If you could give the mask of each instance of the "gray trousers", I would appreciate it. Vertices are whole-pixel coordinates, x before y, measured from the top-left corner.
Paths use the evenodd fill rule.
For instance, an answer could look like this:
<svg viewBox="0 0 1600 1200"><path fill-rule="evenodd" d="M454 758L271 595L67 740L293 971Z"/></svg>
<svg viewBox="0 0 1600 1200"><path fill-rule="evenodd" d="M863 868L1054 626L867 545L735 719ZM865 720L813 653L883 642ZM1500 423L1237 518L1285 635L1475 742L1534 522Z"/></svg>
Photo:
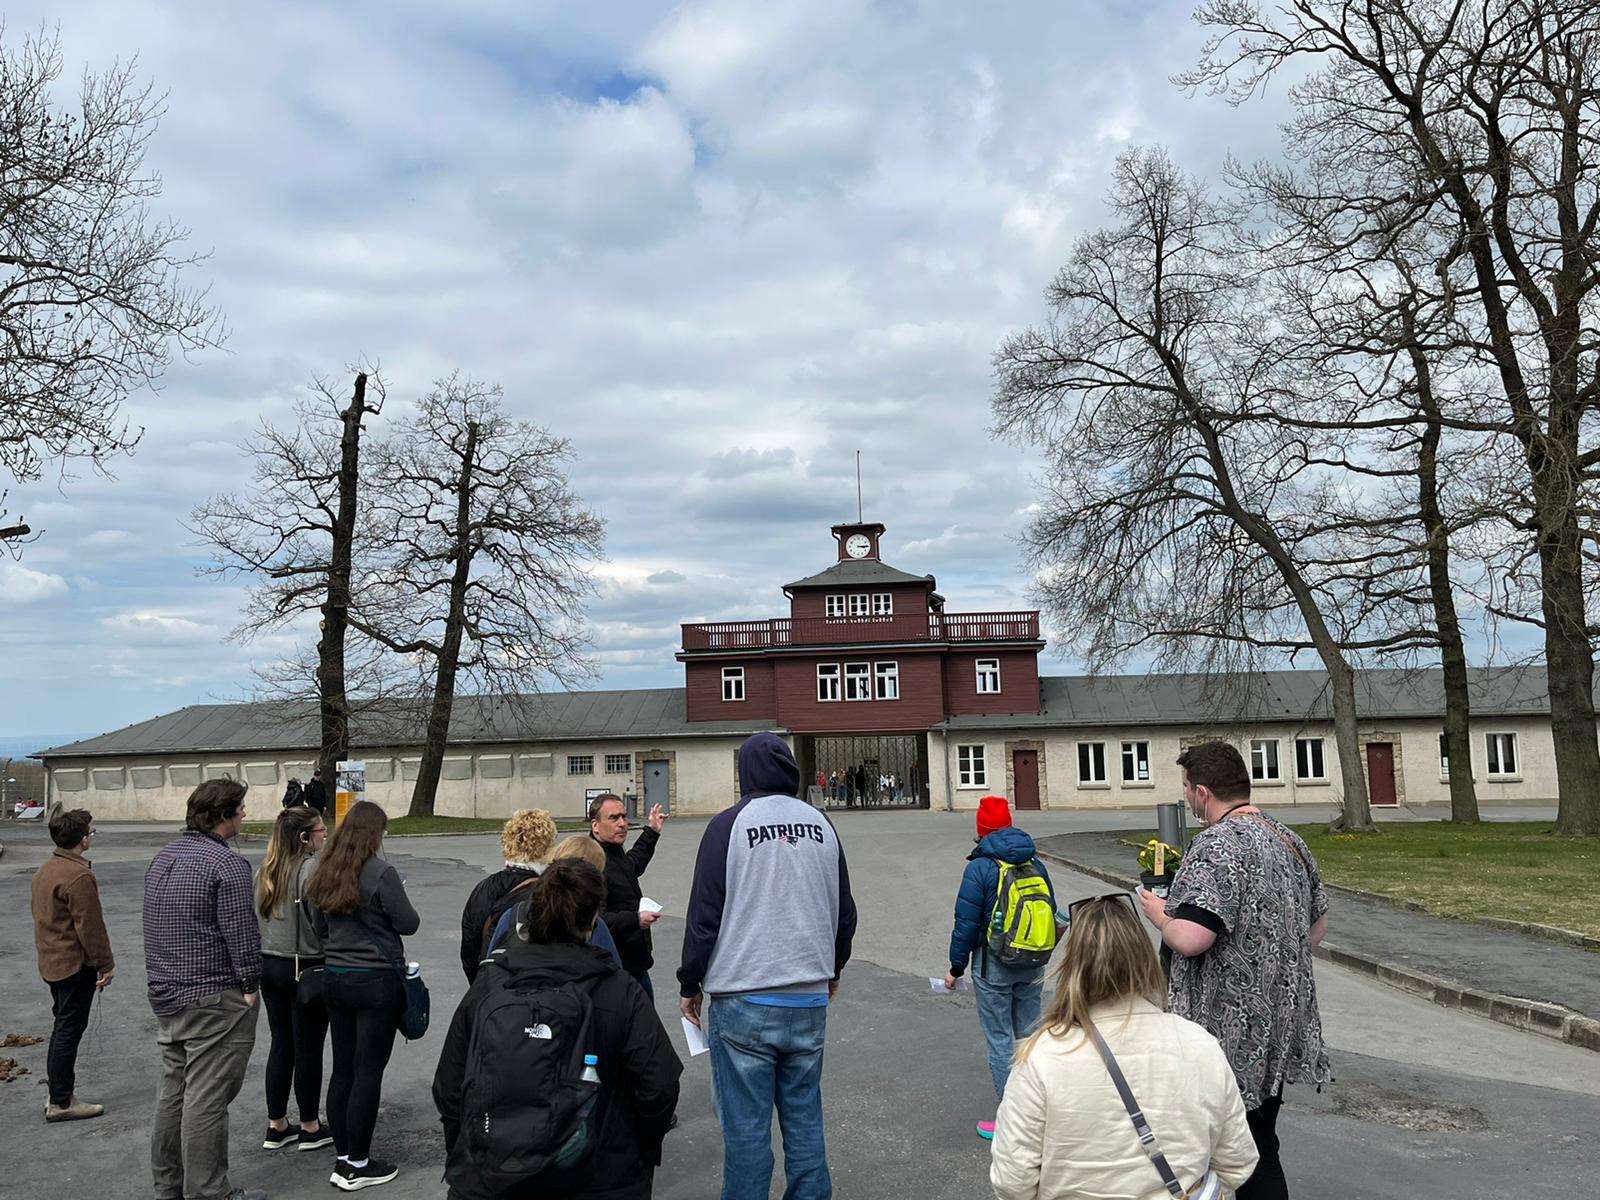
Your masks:
<svg viewBox="0 0 1600 1200"><path fill-rule="evenodd" d="M231 1191L228 1175L228 1106L239 1092L254 1044L260 1004L247 1006L240 991L228 990L201 999L174 1016L158 1017L158 1041L161 1051L161 1069L151 1149L156 1200L216 1200Z"/></svg>

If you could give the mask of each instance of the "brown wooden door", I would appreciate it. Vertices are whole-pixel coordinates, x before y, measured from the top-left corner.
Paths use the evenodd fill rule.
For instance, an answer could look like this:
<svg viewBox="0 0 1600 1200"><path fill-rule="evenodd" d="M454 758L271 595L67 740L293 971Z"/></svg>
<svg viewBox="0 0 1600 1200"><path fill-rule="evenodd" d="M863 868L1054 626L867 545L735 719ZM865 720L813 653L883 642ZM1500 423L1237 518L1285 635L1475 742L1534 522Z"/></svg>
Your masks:
<svg viewBox="0 0 1600 1200"><path fill-rule="evenodd" d="M1041 808L1039 787L1038 752L1033 750L1018 750L1013 752L1014 809L1037 811Z"/></svg>
<svg viewBox="0 0 1600 1200"><path fill-rule="evenodd" d="M1368 772L1369 802L1373 807L1392 807L1397 805L1397 797L1394 762L1394 749L1392 744L1372 742L1367 744L1366 751Z"/></svg>

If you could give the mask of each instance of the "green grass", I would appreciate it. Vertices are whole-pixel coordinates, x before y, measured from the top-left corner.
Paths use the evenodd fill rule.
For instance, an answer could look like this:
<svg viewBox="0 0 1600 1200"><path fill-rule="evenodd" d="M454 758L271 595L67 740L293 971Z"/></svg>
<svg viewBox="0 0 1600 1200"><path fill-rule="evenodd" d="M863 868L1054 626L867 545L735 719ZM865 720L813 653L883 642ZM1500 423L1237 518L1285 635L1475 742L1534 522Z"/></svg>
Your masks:
<svg viewBox="0 0 1600 1200"><path fill-rule="evenodd" d="M1556 926L1600 937L1600 840L1556 837L1551 823L1523 821L1456 825L1446 822L1384 822L1374 834L1329 834L1324 824L1294 826L1313 853L1327 882L1382 894L1416 904L1437 915L1456 918L1491 917Z"/></svg>
<svg viewBox="0 0 1600 1200"><path fill-rule="evenodd" d="M402 816L389 819L387 836L420 836L456 833L498 833L504 822L504 818L469 818L438 816ZM247 822L243 827L242 833L264 837L269 836L273 827L271 822ZM559 831L576 831L589 829L588 822L580 820L558 820L557 825Z"/></svg>

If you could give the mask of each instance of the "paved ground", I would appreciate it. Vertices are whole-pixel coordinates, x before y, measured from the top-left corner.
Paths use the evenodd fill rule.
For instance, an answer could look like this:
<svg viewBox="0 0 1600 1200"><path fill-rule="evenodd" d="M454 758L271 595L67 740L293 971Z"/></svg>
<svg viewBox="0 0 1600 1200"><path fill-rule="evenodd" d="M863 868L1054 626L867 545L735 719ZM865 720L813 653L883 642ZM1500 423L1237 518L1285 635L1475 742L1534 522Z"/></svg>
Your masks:
<svg viewBox="0 0 1600 1200"><path fill-rule="evenodd" d="M1281 1124L1296 1200L1364 1200L1509 1194L1556 1198L1591 1194L1600 1163L1600 1056L1437 1007L1355 975L1319 964L1318 980L1338 1081L1323 1094L1293 1088ZM840 1200L951 1200L986 1196L986 1148L970 1130L993 1106L971 999L929 997L925 977L943 969L951 903L971 834L971 815L843 814L838 820L863 913L856 954L831 1020L825 1089L830 1153ZM80 1090L109 1106L107 1117L72 1127L43 1125L43 1045L9 1052L34 1072L0 1088L0 1146L8 1194L35 1200L148 1196L147 1140L154 1085L154 1023L143 997L139 940L139 879L163 832L110 825L94 855L122 967L98 1010L80 1057ZM405 1167L401 1179L380 1194L402 1198L438 1197L441 1142L427 1093L442 1027L464 985L456 965L455 936L461 900L497 852L491 837L398 839L390 849L426 922L408 953L423 962L434 991L437 1026L421 1044L398 1047L385 1083L378 1146ZM0 1033L48 1033L48 992L33 974L26 884L45 851L43 832L5 830L8 850L0 865L0 956L14 969L0 973ZM260 1152L262 1043L233 1114L234 1180L284 1198L331 1196L322 1156ZM673 1200L701 1200L719 1192L720 1141L710 1113L707 1059L686 1064L680 1129L671 1136L655 1194ZM671 980L700 821L671 823L645 889L668 907L658 940L660 1011L678 1039ZM1026 824L1040 835L1080 828L1081 814L1036 814ZM1064 900L1106 890L1096 879L1056 872Z"/></svg>

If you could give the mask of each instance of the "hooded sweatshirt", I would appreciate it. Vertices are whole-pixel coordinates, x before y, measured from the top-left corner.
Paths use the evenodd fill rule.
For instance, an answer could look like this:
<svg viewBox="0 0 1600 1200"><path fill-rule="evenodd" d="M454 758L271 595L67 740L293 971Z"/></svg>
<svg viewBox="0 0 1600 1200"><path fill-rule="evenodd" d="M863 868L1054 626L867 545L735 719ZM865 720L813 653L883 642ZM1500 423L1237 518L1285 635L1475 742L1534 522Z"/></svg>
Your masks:
<svg viewBox="0 0 1600 1200"><path fill-rule="evenodd" d="M708 823L697 857L679 977L681 995L692 998L703 990L715 996L826 993L829 980L837 979L849 957L857 920L845 860L835 829L825 814L797 798L801 774L788 745L776 735L765 733L748 738L737 756L743 799Z"/></svg>
<svg viewBox="0 0 1600 1200"><path fill-rule="evenodd" d="M998 900L1000 863L1021 864L1034 861L1054 899L1054 888L1044 864L1035 860L1035 843L1029 835L1014 826L1006 826L981 839L969 855L956 901L954 926L949 953L952 974L959 976L965 972L969 959L975 957L979 975L988 976L987 943L990 919Z"/></svg>

